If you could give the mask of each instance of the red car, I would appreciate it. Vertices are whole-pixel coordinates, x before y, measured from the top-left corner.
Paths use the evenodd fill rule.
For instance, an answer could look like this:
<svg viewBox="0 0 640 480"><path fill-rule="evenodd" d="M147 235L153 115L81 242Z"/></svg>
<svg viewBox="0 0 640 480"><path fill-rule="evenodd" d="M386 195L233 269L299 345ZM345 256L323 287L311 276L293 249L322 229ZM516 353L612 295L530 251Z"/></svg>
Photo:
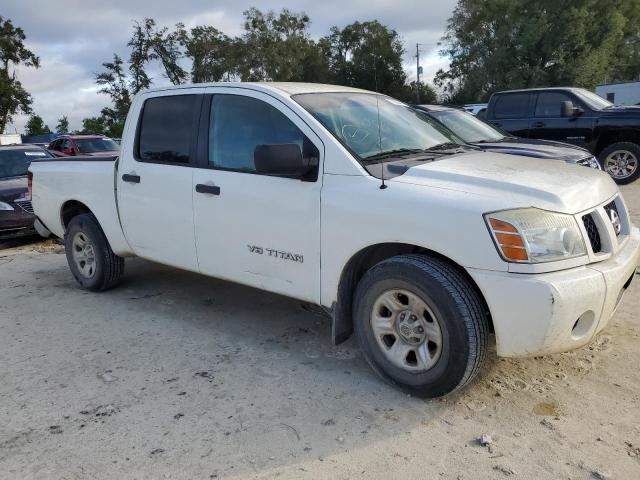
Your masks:
<svg viewBox="0 0 640 480"><path fill-rule="evenodd" d="M119 155L119 146L113 139L100 135L65 135L56 139L50 143L47 149L51 154L57 157L78 156L114 156Z"/></svg>

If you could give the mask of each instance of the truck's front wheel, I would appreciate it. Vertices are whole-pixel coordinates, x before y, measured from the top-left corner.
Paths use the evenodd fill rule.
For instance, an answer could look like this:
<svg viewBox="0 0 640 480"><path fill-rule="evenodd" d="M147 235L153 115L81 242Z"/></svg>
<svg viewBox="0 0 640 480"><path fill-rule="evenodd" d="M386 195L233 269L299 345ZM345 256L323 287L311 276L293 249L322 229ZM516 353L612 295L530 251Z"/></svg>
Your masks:
<svg viewBox="0 0 640 480"><path fill-rule="evenodd" d="M443 260L425 255L402 255L385 260L369 270L358 284L354 305L354 327L365 358L371 366L382 378L408 392L423 397L435 397L447 394L469 383L480 369L485 359L488 339L488 323L481 299L473 286L459 271Z"/></svg>
<svg viewBox="0 0 640 480"><path fill-rule="evenodd" d="M632 182L640 176L640 146L634 143L628 142L619 142L608 146L600 153L599 160L603 168L614 180L618 184L627 184Z"/></svg>
<svg viewBox="0 0 640 480"><path fill-rule="evenodd" d="M65 234L65 247L68 264L75 279L83 288L94 291L101 291L111 288L117 284L124 270L124 259L114 254L106 238L95 217L91 214L82 214L75 217L70 221Z"/></svg>

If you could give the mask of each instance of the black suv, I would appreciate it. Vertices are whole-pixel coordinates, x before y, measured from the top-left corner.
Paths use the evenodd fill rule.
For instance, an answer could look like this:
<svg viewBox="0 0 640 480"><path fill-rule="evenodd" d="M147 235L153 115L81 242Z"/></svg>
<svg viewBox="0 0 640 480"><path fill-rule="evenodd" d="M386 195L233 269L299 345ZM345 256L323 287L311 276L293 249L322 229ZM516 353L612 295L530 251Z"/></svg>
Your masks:
<svg viewBox="0 0 640 480"><path fill-rule="evenodd" d="M579 88L567 88L559 87L506 91L493 94L488 104L485 118L497 126L519 137L554 140L573 144L584 147L597 156L604 170L608 172L618 184L626 184L635 180L640 174L640 106L616 106L592 92Z"/></svg>

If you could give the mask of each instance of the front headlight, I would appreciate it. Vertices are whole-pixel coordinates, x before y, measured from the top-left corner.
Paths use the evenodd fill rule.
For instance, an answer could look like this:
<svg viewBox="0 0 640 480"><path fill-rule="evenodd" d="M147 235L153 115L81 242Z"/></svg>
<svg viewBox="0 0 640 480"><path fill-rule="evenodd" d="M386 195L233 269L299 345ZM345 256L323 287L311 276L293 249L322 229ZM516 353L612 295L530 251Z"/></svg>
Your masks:
<svg viewBox="0 0 640 480"><path fill-rule="evenodd" d="M0 211L12 211L15 209L9 204L4 202L0 202Z"/></svg>
<svg viewBox="0 0 640 480"><path fill-rule="evenodd" d="M569 215L551 212L533 208L508 210L486 214L485 219L494 239L499 252L506 261L524 263L540 263L567 259L585 255L587 251L582 235L575 218Z"/></svg>
<svg viewBox="0 0 640 480"><path fill-rule="evenodd" d="M577 161L576 164L600 170L602 170L601 166L596 157L595 156L591 156Z"/></svg>

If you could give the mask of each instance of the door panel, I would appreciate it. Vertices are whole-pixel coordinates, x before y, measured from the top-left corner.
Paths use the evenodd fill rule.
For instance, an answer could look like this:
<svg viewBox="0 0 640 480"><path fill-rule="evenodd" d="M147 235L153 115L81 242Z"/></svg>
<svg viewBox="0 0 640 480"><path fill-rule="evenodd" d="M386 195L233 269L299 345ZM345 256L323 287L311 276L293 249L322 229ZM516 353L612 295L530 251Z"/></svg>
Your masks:
<svg viewBox="0 0 640 480"><path fill-rule="evenodd" d="M126 238L136 255L165 264L198 272L193 225L192 187L198 119L200 114L201 96L185 90L185 94L156 96L145 101L134 149L122 150L117 180L118 188L118 203L121 220Z"/></svg>
<svg viewBox="0 0 640 480"><path fill-rule="evenodd" d="M525 92L523 93L512 93L499 95L494 102L493 111L493 118L490 120L492 124L516 136L523 137L529 137L530 94Z"/></svg>
<svg viewBox="0 0 640 480"><path fill-rule="evenodd" d="M575 97L564 92L541 92L537 96L534 116L530 119L529 130L531 138L551 140L569 143L580 146L584 146L591 140L593 119L589 112ZM584 113L571 117L562 117L560 113L563 101L572 101L575 106L583 108Z"/></svg>
<svg viewBox="0 0 640 480"><path fill-rule="evenodd" d="M187 167L138 162L133 168L124 170L119 173L118 183L119 211L125 235L133 250L138 256L169 265L194 271L198 271L193 228L192 195L193 169ZM123 175L140 176L139 183L122 180Z"/></svg>
<svg viewBox="0 0 640 480"><path fill-rule="evenodd" d="M216 124L215 117L209 127L210 147L207 157L210 161L209 168L194 169L192 190L197 251L200 271L205 274L314 302L319 302L320 258L320 208L321 172L316 182L252 173L254 142L275 143L295 143L293 126L305 135L317 149L321 171L323 148L319 139L289 108L267 94L245 90L239 96L235 88L213 88L214 103L223 95L252 99L247 106L241 102L228 102L227 110L211 109L214 118L217 114L220 121ZM268 123L259 120L265 113L265 103L271 111L272 118ZM246 171L233 171L234 165ZM273 117L273 112L277 113L281 118ZM256 108L263 111L249 111Z"/></svg>

